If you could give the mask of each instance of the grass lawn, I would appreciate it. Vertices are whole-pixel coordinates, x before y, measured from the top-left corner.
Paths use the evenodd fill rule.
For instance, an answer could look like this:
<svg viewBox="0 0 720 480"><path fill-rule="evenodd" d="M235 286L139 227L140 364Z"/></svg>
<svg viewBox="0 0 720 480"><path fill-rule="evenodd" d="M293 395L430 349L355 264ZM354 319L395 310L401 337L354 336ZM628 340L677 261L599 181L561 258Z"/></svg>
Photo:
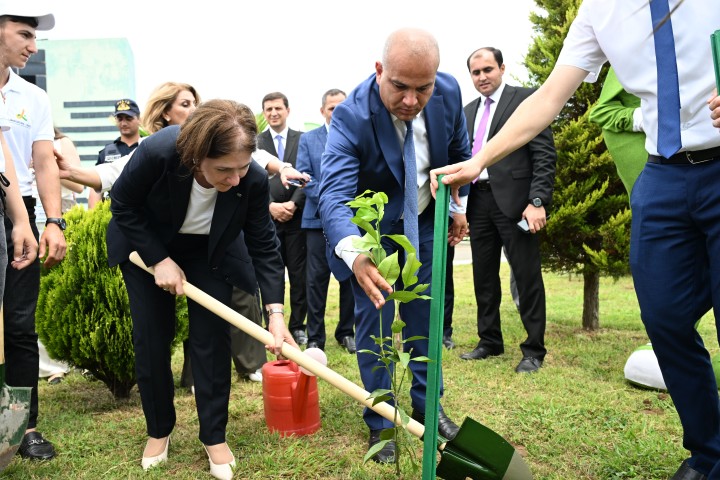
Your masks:
<svg viewBox="0 0 720 480"><path fill-rule="evenodd" d="M623 377L624 362L636 347L647 342L630 278L601 281L600 330L591 334L581 329L583 279L545 273L548 320L546 338L548 352L544 367L535 375L517 375L513 370L521 356L518 346L525 334L509 294L508 265L503 263L501 275L504 294L501 310L506 354L483 361L463 361L458 354L471 350L477 342L471 265L456 266L455 351L444 351L445 396L442 402L447 413L459 424L467 415L500 433L524 454L536 480L559 480L668 479L688 454L682 447L680 423L669 396L661 392L634 388ZM145 441L145 424L136 387L128 401L116 401L105 386L73 372L62 384L51 386L41 380L39 429L57 446L58 457L51 462L37 463L15 459L0 476L4 478L31 479L196 479L211 478L205 453L197 437L198 427L193 395L183 389L176 390L177 424L172 436L169 461L145 474L139 464ZM237 479L347 479L370 480L395 478L393 467L361 462L366 450L367 434L360 405L323 381L319 382L322 427L315 435L284 439L266 430L261 384L241 380L233 382L227 440L238 461ZM337 313L337 282L332 281L329 303L327 353L330 367L360 385L355 357L344 352L332 339ZM714 323L711 316L701 321L700 332L713 355L719 350ZM181 348L172 359L178 383L182 362ZM422 442L415 441L420 456Z"/></svg>

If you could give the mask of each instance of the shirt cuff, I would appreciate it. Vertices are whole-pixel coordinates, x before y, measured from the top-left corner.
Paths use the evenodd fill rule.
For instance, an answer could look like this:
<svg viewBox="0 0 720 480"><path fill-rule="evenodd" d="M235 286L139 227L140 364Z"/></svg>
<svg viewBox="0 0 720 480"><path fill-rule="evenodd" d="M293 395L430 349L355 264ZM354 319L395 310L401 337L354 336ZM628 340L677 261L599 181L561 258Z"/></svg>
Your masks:
<svg viewBox="0 0 720 480"><path fill-rule="evenodd" d="M642 132L644 131L643 126L643 117L642 112L640 108L635 108L633 112L633 131L636 132Z"/></svg>
<svg viewBox="0 0 720 480"><path fill-rule="evenodd" d="M456 204L452 196L450 200L449 210L451 213L455 213L464 214L466 213L467 206L468 196L460 196L460 205Z"/></svg>
<svg viewBox="0 0 720 480"><path fill-rule="evenodd" d="M340 257L348 266L352 272L353 269L353 265L356 259L360 254L353 245L353 240L363 238L357 235L352 235L342 239L336 246L335 251L336 255Z"/></svg>

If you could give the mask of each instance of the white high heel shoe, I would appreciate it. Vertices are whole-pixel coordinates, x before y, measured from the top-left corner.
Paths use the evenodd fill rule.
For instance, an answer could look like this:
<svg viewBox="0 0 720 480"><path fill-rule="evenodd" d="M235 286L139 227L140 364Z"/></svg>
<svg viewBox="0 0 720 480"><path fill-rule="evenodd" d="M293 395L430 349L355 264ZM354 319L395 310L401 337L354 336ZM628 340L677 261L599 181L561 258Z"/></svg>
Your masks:
<svg viewBox="0 0 720 480"><path fill-rule="evenodd" d="M208 456L209 463L210 467L210 472L213 477L220 480L232 480L234 472L236 466L236 462L234 456L230 463L222 464L215 464L212 460L206 446L203 445Z"/></svg>
<svg viewBox="0 0 720 480"><path fill-rule="evenodd" d="M141 464L143 469L146 470L161 463L162 462L167 461L170 441L170 436L168 436L165 445L164 451L159 454L160 455L149 457L145 457L143 456Z"/></svg>

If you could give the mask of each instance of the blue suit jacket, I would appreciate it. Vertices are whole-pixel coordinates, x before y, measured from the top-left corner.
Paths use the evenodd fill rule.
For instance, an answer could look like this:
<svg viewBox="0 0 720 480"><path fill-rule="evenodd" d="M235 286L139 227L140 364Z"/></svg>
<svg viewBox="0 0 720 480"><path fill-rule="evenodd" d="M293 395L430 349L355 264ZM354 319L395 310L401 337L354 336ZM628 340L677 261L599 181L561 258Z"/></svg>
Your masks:
<svg viewBox="0 0 720 480"><path fill-rule="evenodd" d="M347 99L335 108L322 162L322 174L319 203L323 228L332 252L340 240L351 235L364 235L362 231L351 221L353 213L346 203L368 189L385 193L389 199L380 228L382 233L391 233L402 216L404 199L404 171L401 146L390 114L381 101L375 73L351 92ZM424 109L424 115L428 138L431 169L470 159L471 152L459 85L453 76L438 71L433 94ZM340 258L333 256L330 266L336 278L341 281L351 276L352 272ZM467 194L467 185L460 194Z"/></svg>
<svg viewBox="0 0 720 480"><path fill-rule="evenodd" d="M327 137L327 129L325 123L322 126L305 133L300 137L296 161L296 167L298 171L308 173L313 179L303 189L306 198L302 218L302 228L311 229L322 229L322 224L320 218L319 203L321 172L321 158L325 149Z"/></svg>

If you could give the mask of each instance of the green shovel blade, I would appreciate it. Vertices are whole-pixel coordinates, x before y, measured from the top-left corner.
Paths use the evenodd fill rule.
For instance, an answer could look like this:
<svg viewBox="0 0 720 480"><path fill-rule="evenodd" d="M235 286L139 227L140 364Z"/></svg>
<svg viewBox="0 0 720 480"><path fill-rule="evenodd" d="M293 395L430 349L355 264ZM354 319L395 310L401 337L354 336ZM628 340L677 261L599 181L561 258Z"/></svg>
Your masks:
<svg viewBox="0 0 720 480"><path fill-rule="evenodd" d="M436 470L437 476L446 480L465 480L469 478L473 480L532 480L532 475L524 459L518 454L513 446L502 437L490 429L470 418L466 418L463 423L456 437L447 443L441 453L441 458Z"/></svg>

